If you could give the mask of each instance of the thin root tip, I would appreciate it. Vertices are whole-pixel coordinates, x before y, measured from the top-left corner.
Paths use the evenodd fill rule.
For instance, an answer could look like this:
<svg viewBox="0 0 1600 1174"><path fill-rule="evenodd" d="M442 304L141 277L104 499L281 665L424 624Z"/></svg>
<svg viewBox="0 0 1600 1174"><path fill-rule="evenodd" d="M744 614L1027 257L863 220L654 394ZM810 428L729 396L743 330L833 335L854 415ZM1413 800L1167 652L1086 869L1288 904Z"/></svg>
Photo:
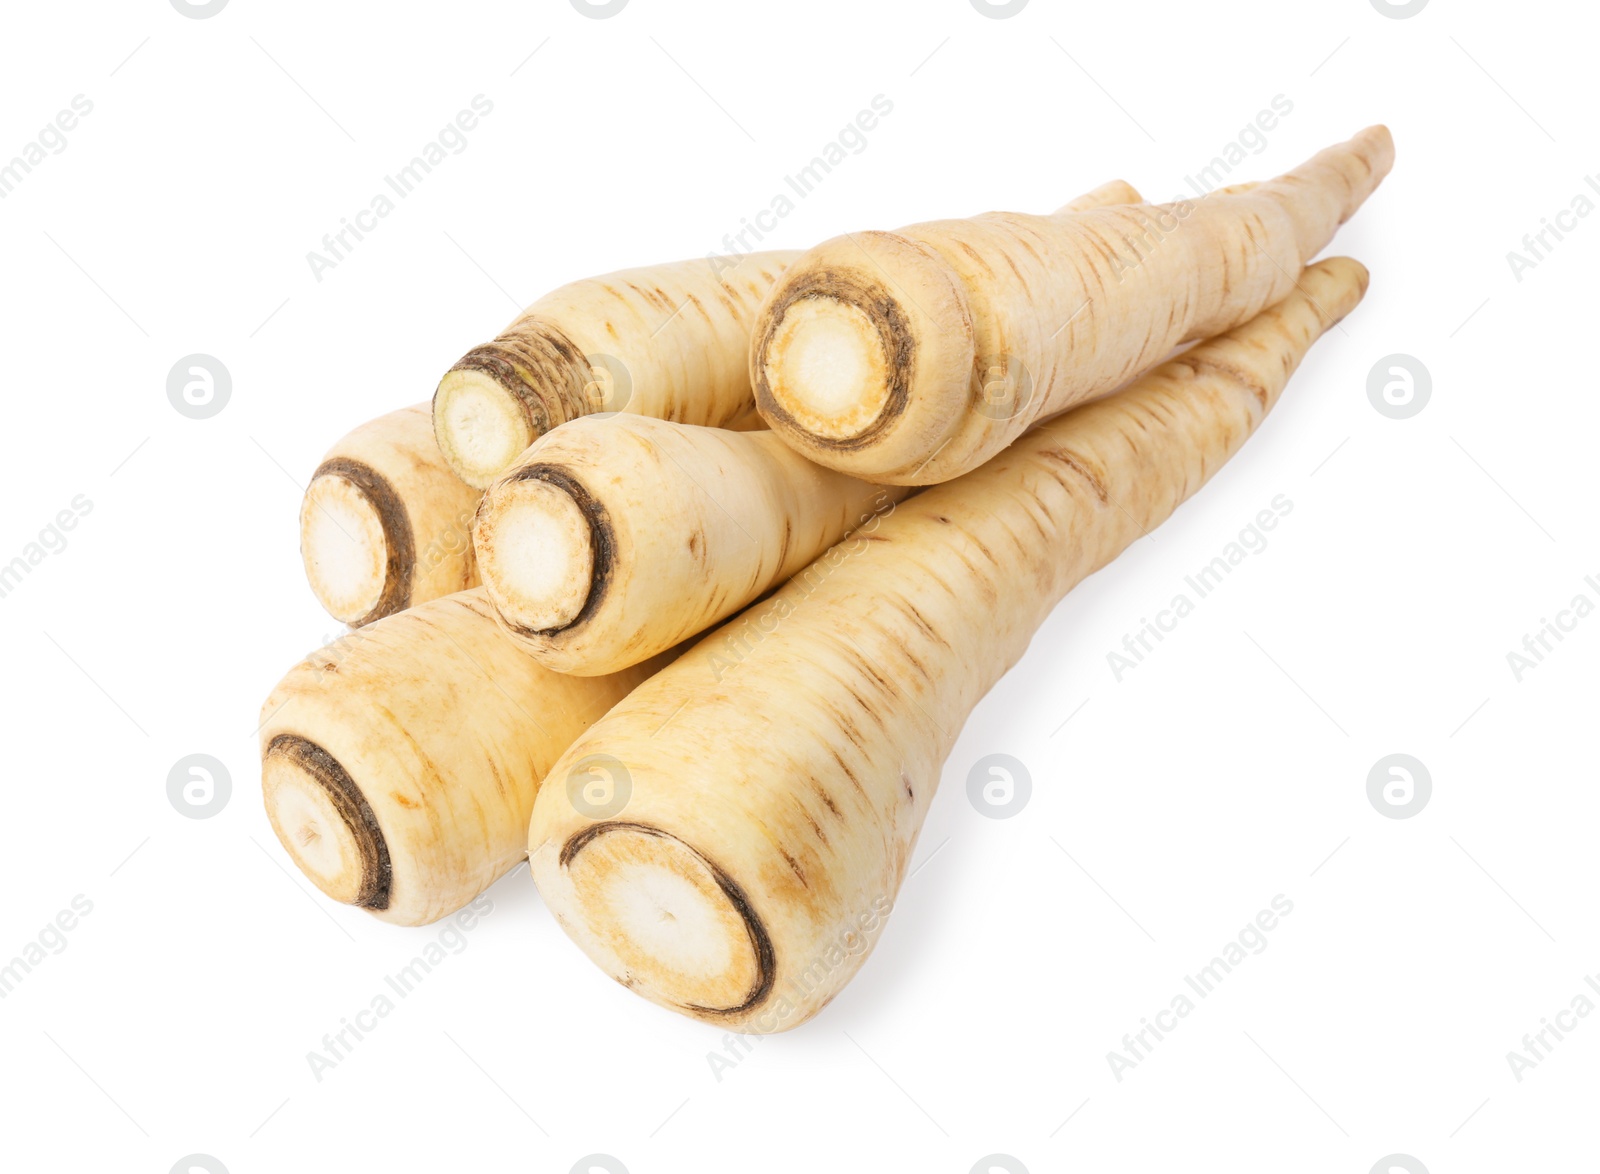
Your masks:
<svg viewBox="0 0 1600 1174"><path fill-rule="evenodd" d="M1356 139L1369 142L1381 152L1387 163L1392 164L1395 150L1393 136L1386 124L1372 124L1357 134Z"/></svg>

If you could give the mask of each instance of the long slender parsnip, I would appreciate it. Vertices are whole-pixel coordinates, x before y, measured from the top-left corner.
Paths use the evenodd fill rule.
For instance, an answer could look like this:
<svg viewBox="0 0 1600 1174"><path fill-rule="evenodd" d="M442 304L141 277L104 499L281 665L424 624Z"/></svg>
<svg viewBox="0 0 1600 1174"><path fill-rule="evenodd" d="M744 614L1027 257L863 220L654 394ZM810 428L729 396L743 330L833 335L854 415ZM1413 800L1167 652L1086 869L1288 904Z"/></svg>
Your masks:
<svg viewBox="0 0 1600 1174"><path fill-rule="evenodd" d="M446 465L435 443L428 403L389 413L354 429L327 453L307 488L300 514L301 550L308 580L317 599L332 616L352 626L360 626L407 607L474 586L479 582L468 530L481 493L462 482Z"/></svg>
<svg viewBox="0 0 1600 1174"><path fill-rule="evenodd" d="M754 415L746 358L755 311L783 270L801 254L790 251L757 253L718 261L705 258L623 271L562 286L534 302L496 339L469 352L444 375L434 396L433 421L439 446L453 470L470 485L484 489L531 443L558 425L591 413L623 411L700 425L728 427Z"/></svg>
<svg viewBox="0 0 1600 1174"><path fill-rule="evenodd" d="M879 486L822 468L801 457L767 431L733 432L629 415L573 420L536 441L486 493L474 523L473 539L487 594L508 631L549 669L584 675L612 672L665 651L732 614L798 571L857 526L873 523L908 492L900 487Z"/></svg>
<svg viewBox="0 0 1600 1174"><path fill-rule="evenodd" d="M1301 270L1373 191L1392 165L1393 143L1386 128L1374 126L1274 180L1202 199L1163 205L1110 206L1038 216L1004 213L920 224L894 232L857 233L824 242L792 265L767 298L755 326L749 367L759 410L770 427L805 456L840 471L886 483L933 484L968 471L1002 450L1035 422L1119 386L1187 342L1229 330L1288 295Z"/></svg>
<svg viewBox="0 0 1600 1174"><path fill-rule="evenodd" d="M560 924L594 961L629 989L672 1010L737 1030L763 1032L793 1028L823 1007L861 966L897 893L947 755L973 706L1023 653L1038 625L1067 591L1167 517L1241 446L1265 416L1311 343L1359 301L1367 271L1342 257L1309 267L1298 291L1226 335L1198 345L1112 396L1044 424L979 470L906 500L873 534L844 540L770 598L710 635L612 709L552 768L558 775L580 761L603 761L630 786L627 806L601 817L580 813L556 787L541 791L530 827L533 876Z"/></svg>
<svg viewBox="0 0 1600 1174"><path fill-rule="evenodd" d="M424 603L349 634L292 668L263 704L261 738L263 795L272 826L295 864L327 895L397 924L422 925L458 910L523 858L534 795L553 762L587 727L650 673L651 664L606 677L568 678L552 673L524 654L500 629L480 588Z"/></svg>

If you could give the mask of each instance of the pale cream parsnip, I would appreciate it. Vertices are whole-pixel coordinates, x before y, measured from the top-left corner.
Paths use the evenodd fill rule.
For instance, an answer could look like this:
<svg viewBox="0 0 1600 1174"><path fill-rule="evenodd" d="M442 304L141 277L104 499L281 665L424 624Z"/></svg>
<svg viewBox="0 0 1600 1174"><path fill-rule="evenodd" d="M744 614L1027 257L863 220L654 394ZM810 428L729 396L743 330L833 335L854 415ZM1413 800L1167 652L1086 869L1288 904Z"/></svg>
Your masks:
<svg viewBox="0 0 1600 1174"><path fill-rule="evenodd" d="M1309 267L1289 295L1239 328L1191 348L1122 391L1043 424L980 469L904 501L873 533L845 539L773 595L706 638L623 700L574 743L553 769L558 774L601 760L628 783L627 805L602 815L581 810L557 787L541 791L530 827L530 860L543 897L569 936L607 973L634 992L672 1010L734 1030L766 1032L791 1028L815 1015L853 976L882 932L878 924L898 892L947 756L972 708L1023 653L1038 626L1067 591L1167 518L1236 452L1262 421L1311 344L1360 301L1368 278L1362 265L1339 257Z"/></svg>

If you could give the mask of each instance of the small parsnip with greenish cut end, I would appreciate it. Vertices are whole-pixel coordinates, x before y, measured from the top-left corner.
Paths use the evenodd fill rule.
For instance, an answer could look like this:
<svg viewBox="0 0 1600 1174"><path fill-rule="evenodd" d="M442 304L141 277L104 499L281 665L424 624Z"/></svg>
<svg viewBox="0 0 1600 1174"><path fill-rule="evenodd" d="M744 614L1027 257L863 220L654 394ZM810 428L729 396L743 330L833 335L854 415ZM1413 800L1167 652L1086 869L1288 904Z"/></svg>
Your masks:
<svg viewBox="0 0 1600 1174"><path fill-rule="evenodd" d="M360 426L333 446L313 475L303 499L300 516L301 552L308 580L319 602L336 620L358 627L413 605L478 585L478 578L468 530L481 493L459 480L445 462L435 442L428 403L397 410Z"/></svg>
<svg viewBox="0 0 1600 1174"><path fill-rule="evenodd" d="M433 399L433 419L438 444L450 466L469 484L484 489L530 444L558 425L594 413L621 411L706 426L731 427L745 421L757 425L746 363L751 325L758 305L798 252L766 252L725 259L704 258L622 271L561 286L533 303L496 339L470 351L443 376Z"/></svg>
<svg viewBox="0 0 1600 1174"><path fill-rule="evenodd" d="M893 232L854 233L822 243L792 265L768 296L755 325L749 366L759 411L771 429L811 460L865 479L896 484L934 484L974 469L1041 420L1124 384L1187 342L1220 334L1287 296L1301 270L1376 188L1393 163L1393 142L1382 126L1367 129L1276 179L1178 203L1069 207L1047 217L1005 213L919 224Z"/></svg>
<svg viewBox="0 0 1600 1174"><path fill-rule="evenodd" d="M592 723L648 675L655 664L588 679L559 676L530 659L501 631L480 588L420 604L347 635L293 667L264 702L260 733L263 797L272 828L295 864L326 895L398 924L424 925L456 911L523 859L533 798L555 758Z"/></svg>
<svg viewBox="0 0 1600 1174"><path fill-rule="evenodd" d="M635 993L686 1015L747 1033L785 1030L809 1019L842 989L879 938L881 918L895 899L948 754L973 707L1025 650L1036 628L1067 591L1157 525L1216 472L1260 424L1312 342L1360 301L1368 276L1360 264L1339 257L1309 267L1295 291L1248 323L1179 355L1122 391L1042 425L979 470L906 500L866 541L848 538L767 600L705 639L622 701L573 744L553 769L557 775L602 757L630 786L620 811L585 814L553 786L539 794L530 828L530 862L544 900L565 930L598 965ZM730 668L726 632L740 624L748 634Z"/></svg>
<svg viewBox="0 0 1600 1174"><path fill-rule="evenodd" d="M766 431L742 433L628 415L570 421L540 439L485 493L472 530L487 595L506 629L541 663L559 672L588 675L615 671L667 650L732 614L801 569L847 533L890 511L908 490L865 482L813 465Z"/></svg>

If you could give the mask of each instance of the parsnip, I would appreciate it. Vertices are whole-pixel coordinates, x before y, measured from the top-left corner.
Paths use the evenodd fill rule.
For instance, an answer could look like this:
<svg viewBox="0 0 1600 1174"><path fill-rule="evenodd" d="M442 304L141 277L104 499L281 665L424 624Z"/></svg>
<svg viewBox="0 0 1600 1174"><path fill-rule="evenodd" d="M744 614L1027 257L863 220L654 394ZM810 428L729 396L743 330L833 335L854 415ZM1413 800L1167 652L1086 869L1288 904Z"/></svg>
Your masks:
<svg viewBox="0 0 1600 1174"><path fill-rule="evenodd" d="M301 551L308 579L316 598L332 616L354 627L408 607L477 585L478 579L468 528L481 493L459 480L445 463L435 443L429 405L424 403L384 415L353 430L327 453L307 488L300 513Z"/></svg>
<svg viewBox="0 0 1600 1174"><path fill-rule="evenodd" d="M809 251L772 290L755 324L750 363L758 408L770 427L805 456L840 471L886 483L933 484L966 472L997 453L1034 423L1120 385L1190 340L1216 336L1287 296L1301 270L1389 172L1394 150L1387 129L1374 126L1275 180L1197 201L1070 210L1044 217L1002 213L839 237Z"/></svg>
<svg viewBox="0 0 1600 1174"><path fill-rule="evenodd" d="M469 352L444 375L434 396L433 416L438 445L450 465L469 485L485 489L522 451L550 429L587 414L619 410L700 425L729 427L754 414L745 358L756 307L798 251L754 253L721 265L702 259L629 270L567 284L535 301L496 339Z"/></svg>
<svg viewBox="0 0 1600 1174"><path fill-rule="evenodd" d="M667 1008L739 1031L789 1029L818 1012L856 972L898 890L949 750L973 706L1022 654L1036 628L1065 592L1163 520L1236 452L1269 410L1310 343L1354 306L1366 288L1366 270L1341 257L1308 268L1297 291L1247 324L1180 355L1123 391L1045 424L975 473L910 498L872 534L841 542L772 597L709 636L610 711L553 768L557 774L596 754L620 764L632 784L627 806L604 819L580 814L557 787L540 793L530 828L530 860L543 897L569 935L618 982Z"/></svg>
<svg viewBox="0 0 1600 1174"><path fill-rule="evenodd" d="M608 673L660 653L729 616L805 566L850 530L874 522L906 494L904 488L873 485L811 464L767 431L740 433L629 415L573 420L537 440L485 494L472 533L486 591L506 629L545 666L562 673Z"/></svg>
<svg viewBox="0 0 1600 1174"><path fill-rule="evenodd" d="M603 677L559 677L527 657L500 629L480 588L422 604L349 634L291 669L263 704L261 734L263 800L275 833L295 863L326 895L398 924L424 925L459 909L525 857L528 820L537 788L554 760L587 727L649 674L654 664Z"/></svg>

